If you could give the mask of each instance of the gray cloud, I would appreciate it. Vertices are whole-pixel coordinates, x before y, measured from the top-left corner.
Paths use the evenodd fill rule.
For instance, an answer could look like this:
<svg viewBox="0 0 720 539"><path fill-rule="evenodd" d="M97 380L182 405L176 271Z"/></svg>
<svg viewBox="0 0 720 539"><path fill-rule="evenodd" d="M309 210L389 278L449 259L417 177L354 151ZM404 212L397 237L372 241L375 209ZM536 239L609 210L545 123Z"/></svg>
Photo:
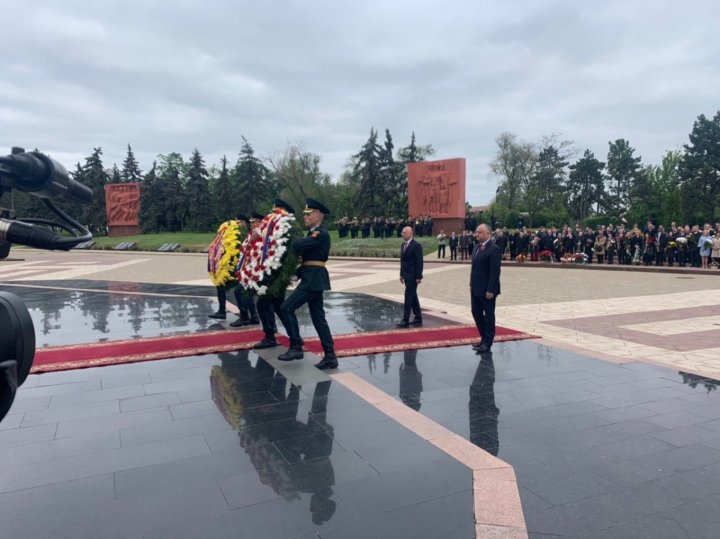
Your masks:
<svg viewBox="0 0 720 539"><path fill-rule="evenodd" d="M131 143L146 170L156 154L199 148L211 164L225 154L234 161L243 134L262 156L284 149L288 141L300 141L323 158L323 167L334 176L340 175L348 157L364 143L371 126L390 129L397 146L406 144L414 129L420 143L433 143L439 157L468 158L468 199L475 204L487 202L496 190L487 165L495 153L494 137L509 130L530 141L556 132L605 158L608 140L627 137L646 162L658 162L663 152L684 144L697 114L715 114L720 76L716 24L720 10L714 2L604 2L593 5L568 1L454 2L210 2L87 2L59 0L6 7L0 66L0 146L23 145L48 151L70 167L97 146L103 146L106 164L123 161L126 144Z"/></svg>

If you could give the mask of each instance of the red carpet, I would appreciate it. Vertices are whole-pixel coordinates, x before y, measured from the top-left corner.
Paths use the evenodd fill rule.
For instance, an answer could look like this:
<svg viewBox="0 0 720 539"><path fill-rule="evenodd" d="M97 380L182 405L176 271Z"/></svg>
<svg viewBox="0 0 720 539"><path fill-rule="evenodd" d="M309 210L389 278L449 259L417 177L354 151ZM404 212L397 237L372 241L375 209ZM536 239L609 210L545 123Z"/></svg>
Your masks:
<svg viewBox="0 0 720 539"><path fill-rule="evenodd" d="M35 373L127 363L248 349L263 337L263 332L258 329L223 330L163 337L145 338L42 348L37 350L31 372ZM477 329L472 325L429 327L338 335L334 336L337 356L343 357L405 350L467 345L478 341ZM535 338L536 336L497 326L495 342ZM305 339L305 349L317 353L322 351L319 340L315 337ZM281 344L288 345L288 338L281 334L278 339Z"/></svg>

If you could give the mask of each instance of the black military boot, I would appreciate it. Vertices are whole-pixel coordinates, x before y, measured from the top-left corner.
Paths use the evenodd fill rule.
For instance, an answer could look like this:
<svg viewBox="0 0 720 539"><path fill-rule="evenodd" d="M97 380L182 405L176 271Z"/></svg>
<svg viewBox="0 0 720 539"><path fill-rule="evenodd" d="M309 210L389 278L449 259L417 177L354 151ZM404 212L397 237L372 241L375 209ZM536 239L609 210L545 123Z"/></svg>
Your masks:
<svg viewBox="0 0 720 539"><path fill-rule="evenodd" d="M334 369L338 368L338 362L337 357L334 351L325 352L323 359L319 363L315 364L315 367L321 370L325 370Z"/></svg>
<svg viewBox="0 0 720 539"><path fill-rule="evenodd" d="M225 320L226 318L226 312L224 311L220 311L220 310L212 314L208 315L208 318L213 319Z"/></svg>
<svg viewBox="0 0 720 539"><path fill-rule="evenodd" d="M231 327L242 327L250 324L250 321L246 319L240 318L239 318L233 322L229 323L230 328Z"/></svg>
<svg viewBox="0 0 720 539"><path fill-rule="evenodd" d="M262 349L271 348L277 346L278 344L273 334L271 337L266 335L262 340L254 345L252 349Z"/></svg>
<svg viewBox="0 0 720 539"><path fill-rule="evenodd" d="M250 304L248 307L249 314L249 318L248 325L256 325L260 324L260 322L257 311L255 303L251 300Z"/></svg>
<svg viewBox="0 0 720 539"><path fill-rule="evenodd" d="M285 353L278 355L277 359L281 361L288 361L299 360L304 358L304 353L301 345L292 345Z"/></svg>

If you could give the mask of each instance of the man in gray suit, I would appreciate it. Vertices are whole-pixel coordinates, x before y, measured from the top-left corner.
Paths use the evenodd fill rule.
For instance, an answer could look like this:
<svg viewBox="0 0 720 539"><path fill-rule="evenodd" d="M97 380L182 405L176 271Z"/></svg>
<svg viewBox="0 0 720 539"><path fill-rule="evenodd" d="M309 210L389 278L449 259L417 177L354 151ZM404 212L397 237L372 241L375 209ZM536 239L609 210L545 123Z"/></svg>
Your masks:
<svg viewBox="0 0 720 539"><path fill-rule="evenodd" d="M491 350L495 334L495 309L496 299L500 292L500 279L501 253L500 248L491 241L491 232L487 225L481 223L476 230L477 244L473 252L470 277L471 307L473 317L477 326L482 341L472 347L479 353L485 353Z"/></svg>

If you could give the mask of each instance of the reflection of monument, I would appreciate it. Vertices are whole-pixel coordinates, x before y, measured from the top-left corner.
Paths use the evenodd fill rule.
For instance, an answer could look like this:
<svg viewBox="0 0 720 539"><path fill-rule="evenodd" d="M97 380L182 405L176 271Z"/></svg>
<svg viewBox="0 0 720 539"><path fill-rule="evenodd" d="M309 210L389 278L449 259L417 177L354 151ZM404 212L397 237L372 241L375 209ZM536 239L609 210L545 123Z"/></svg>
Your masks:
<svg viewBox="0 0 720 539"><path fill-rule="evenodd" d="M412 163L408 164L408 191L409 213L411 217L428 214L432 217L434 224L434 229L438 231L442 229L447 233L462 230L465 214L465 200L466 164L465 159L459 158L437 161Z"/></svg>
<svg viewBox="0 0 720 539"><path fill-rule="evenodd" d="M141 234L142 230L139 226L140 192L140 183L122 183L118 184L109 184L105 185L106 210L109 233L110 236L121 236Z"/></svg>

